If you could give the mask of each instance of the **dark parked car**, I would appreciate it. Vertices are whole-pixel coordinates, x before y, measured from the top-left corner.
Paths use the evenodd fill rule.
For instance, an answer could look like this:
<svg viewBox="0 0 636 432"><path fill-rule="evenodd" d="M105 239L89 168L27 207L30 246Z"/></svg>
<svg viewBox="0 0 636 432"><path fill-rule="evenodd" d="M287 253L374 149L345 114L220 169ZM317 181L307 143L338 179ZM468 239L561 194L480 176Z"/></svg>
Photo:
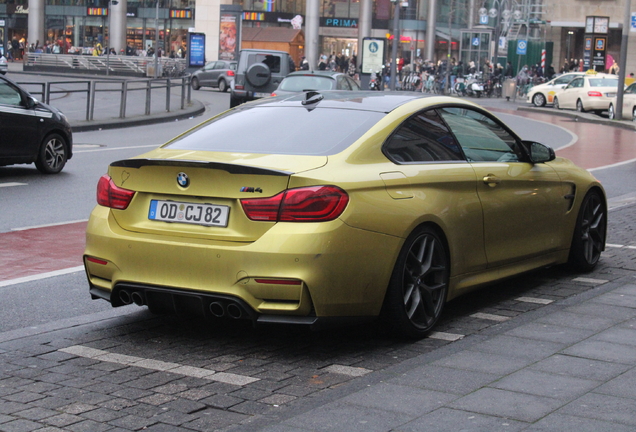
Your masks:
<svg viewBox="0 0 636 432"><path fill-rule="evenodd" d="M44 173L49 174L59 173L72 156L72 134L71 127L66 118L59 110L43 103L39 102L10 79L0 76L0 166L6 165L35 163L37 169Z"/></svg>
<svg viewBox="0 0 636 432"><path fill-rule="evenodd" d="M299 71L291 73L286 77L282 81L272 96L289 95L296 93L308 91L341 90L361 91L359 84L353 79L344 73L329 71Z"/></svg>
<svg viewBox="0 0 636 432"><path fill-rule="evenodd" d="M235 81L231 89L230 108L237 106L245 102L269 96L277 89L280 83L289 73L294 71L294 64L289 53L282 51L259 49L245 49L240 52Z"/></svg>
<svg viewBox="0 0 636 432"><path fill-rule="evenodd" d="M229 88L231 83L235 76L235 72L237 67L237 61L216 60L208 63L202 68L194 72L192 77L191 84L193 89L197 90L201 87L212 87L217 88L222 92L226 92Z"/></svg>

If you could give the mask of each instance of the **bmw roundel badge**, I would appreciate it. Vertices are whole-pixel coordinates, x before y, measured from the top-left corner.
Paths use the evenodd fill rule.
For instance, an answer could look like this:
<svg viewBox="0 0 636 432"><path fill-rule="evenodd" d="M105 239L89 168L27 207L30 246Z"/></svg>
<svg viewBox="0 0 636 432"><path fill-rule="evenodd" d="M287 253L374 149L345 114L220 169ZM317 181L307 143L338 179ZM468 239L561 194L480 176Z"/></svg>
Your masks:
<svg viewBox="0 0 636 432"><path fill-rule="evenodd" d="M179 172L177 176L177 182L179 185L180 186L184 188L188 187L190 183L190 180L187 174L183 172Z"/></svg>

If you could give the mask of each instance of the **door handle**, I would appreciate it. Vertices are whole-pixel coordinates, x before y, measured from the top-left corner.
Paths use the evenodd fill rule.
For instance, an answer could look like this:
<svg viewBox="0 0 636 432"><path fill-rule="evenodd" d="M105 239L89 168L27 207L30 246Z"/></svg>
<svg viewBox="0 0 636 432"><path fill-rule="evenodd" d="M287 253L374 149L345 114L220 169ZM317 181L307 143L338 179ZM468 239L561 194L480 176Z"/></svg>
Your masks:
<svg viewBox="0 0 636 432"><path fill-rule="evenodd" d="M501 179L492 174L488 174L483 178L483 182L489 186L494 187L501 182Z"/></svg>

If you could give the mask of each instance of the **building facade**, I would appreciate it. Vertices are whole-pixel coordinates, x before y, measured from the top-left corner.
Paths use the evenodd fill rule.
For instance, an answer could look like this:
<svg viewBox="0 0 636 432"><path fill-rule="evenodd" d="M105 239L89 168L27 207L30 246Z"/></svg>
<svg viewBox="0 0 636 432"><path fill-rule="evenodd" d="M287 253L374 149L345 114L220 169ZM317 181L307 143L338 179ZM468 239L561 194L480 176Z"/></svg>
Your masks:
<svg viewBox="0 0 636 432"><path fill-rule="evenodd" d="M206 34L206 58L211 61L219 56L220 9L222 4L239 6L243 11L241 23L242 27L291 27L291 21L300 19L304 29L307 0L158 0L0 0L0 36L3 52L12 39L26 40L25 51L29 45L52 47L57 44L61 53L90 51L97 43L104 48L111 45L118 54L128 46L141 51L157 45L168 55L173 52L177 55L185 53L188 31ZM400 6L399 57L436 61L449 57L480 62L487 58L503 62L510 52L509 45L520 38L541 42L552 42L552 63L557 71L561 69L566 59L583 59L585 55L586 16L603 16L609 19L606 51L609 59L619 62L625 0L410 0ZM318 52L326 54L339 53L347 57L358 53L361 0L318 0L319 4L319 27ZM394 4L389 0L367 0L372 3L371 24L368 36L391 40L397 32L393 28ZM636 31L629 35L627 73L636 71Z"/></svg>

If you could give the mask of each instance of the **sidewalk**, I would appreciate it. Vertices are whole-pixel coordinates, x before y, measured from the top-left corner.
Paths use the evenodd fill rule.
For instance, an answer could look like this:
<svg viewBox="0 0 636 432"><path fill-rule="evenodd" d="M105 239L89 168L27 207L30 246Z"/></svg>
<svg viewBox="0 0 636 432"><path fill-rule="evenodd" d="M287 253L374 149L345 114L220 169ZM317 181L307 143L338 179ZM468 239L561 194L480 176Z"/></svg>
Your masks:
<svg viewBox="0 0 636 432"><path fill-rule="evenodd" d="M554 431L565 432L632 431L636 429L636 288L633 274L611 283L590 279L597 288L526 314L522 316L380 372L360 378L346 387L335 390L341 395L327 402L320 400L308 401L298 415L285 416L231 429L235 431L301 432L306 431L449 431Z"/></svg>
<svg viewBox="0 0 636 432"><path fill-rule="evenodd" d="M50 104L63 112L68 118L74 132L128 127L167 122L201 115L206 109L200 101L194 99L182 109L180 105L181 97L181 87L172 88L170 94L170 110L166 111L166 89L154 89L151 96L150 115L145 115L145 90L129 91L125 118L119 118L121 95L120 91L103 91L105 89L120 90L122 77L109 77L102 75L78 75L23 72L21 62L9 62L7 77L19 83L28 91L32 93L40 91L41 87L23 83L57 82L51 87L51 91L69 91L51 95ZM87 120L87 80L93 80L105 82L112 81L113 85L104 84L100 86L101 91L95 92L94 113L93 120ZM82 80L83 84L65 84L59 82ZM40 95L34 94L37 99L43 99ZM76 90L85 90L82 92L73 92ZM130 80L139 80L137 77ZM138 84L136 88L142 87Z"/></svg>

